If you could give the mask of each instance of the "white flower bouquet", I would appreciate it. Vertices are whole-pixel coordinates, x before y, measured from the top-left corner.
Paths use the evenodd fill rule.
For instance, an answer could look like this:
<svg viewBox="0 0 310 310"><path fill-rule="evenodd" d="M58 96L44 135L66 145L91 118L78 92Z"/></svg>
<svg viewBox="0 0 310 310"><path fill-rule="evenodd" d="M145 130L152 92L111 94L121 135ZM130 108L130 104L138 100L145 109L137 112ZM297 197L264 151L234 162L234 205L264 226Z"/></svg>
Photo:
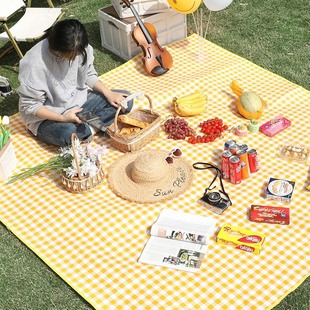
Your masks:
<svg viewBox="0 0 310 310"><path fill-rule="evenodd" d="M53 157L45 163L36 166L25 170L19 174L13 176L8 182L8 184L18 180L27 178L33 175L46 171L57 170L62 172L62 182L68 191L82 193L100 184L104 175L102 161L104 156L106 156L108 152L108 148L104 145L95 147L88 143L85 148L74 133L72 136L72 145L65 147L59 149L59 154Z"/></svg>
<svg viewBox="0 0 310 310"><path fill-rule="evenodd" d="M77 139L74 145L70 146L71 147L62 148L60 153L62 157L70 157L71 161L70 165L62 169L66 176L71 179L78 176L79 172L83 178L86 176L94 177L98 171L100 165L101 165L103 157L107 155L108 150L105 145L93 147L91 144L87 144L85 148L81 145L79 140Z"/></svg>

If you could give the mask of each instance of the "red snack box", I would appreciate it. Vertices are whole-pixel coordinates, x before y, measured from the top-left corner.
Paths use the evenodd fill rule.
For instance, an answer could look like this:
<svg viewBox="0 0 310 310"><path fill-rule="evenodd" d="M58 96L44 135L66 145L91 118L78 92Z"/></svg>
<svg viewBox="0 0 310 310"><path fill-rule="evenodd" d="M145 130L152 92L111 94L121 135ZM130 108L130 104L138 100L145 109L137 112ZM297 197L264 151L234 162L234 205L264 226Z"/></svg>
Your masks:
<svg viewBox="0 0 310 310"><path fill-rule="evenodd" d="M286 207L276 207L270 206L256 205L252 205L250 209L249 219L254 222L269 223L274 224L289 225L290 221L290 209Z"/></svg>

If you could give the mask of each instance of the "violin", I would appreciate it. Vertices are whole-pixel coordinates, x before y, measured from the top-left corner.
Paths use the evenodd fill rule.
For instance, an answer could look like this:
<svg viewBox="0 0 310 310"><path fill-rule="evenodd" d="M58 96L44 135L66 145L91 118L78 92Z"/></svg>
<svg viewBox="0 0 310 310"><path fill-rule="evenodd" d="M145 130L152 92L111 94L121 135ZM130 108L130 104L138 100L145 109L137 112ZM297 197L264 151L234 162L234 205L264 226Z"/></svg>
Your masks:
<svg viewBox="0 0 310 310"><path fill-rule="evenodd" d="M132 32L132 37L136 44L141 47L144 55L142 59L143 61L144 67L147 73L153 76L159 76L167 72L172 66L173 62L171 54L167 50L166 48L162 48L159 44L157 40L157 35L155 27L150 23L143 23L140 17L135 8L131 4L132 1L124 0L120 3L124 3L132 12L137 21L138 25L135 26Z"/></svg>

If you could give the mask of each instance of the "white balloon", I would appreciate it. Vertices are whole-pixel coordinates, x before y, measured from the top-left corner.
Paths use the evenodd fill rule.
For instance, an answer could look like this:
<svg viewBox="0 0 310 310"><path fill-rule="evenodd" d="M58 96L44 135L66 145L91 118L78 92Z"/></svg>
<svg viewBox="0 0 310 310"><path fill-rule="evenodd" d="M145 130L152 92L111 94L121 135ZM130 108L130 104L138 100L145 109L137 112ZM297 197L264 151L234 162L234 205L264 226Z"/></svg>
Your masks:
<svg viewBox="0 0 310 310"><path fill-rule="evenodd" d="M222 10L226 8L231 4L233 0L203 0L203 1L207 8L211 11L218 11Z"/></svg>

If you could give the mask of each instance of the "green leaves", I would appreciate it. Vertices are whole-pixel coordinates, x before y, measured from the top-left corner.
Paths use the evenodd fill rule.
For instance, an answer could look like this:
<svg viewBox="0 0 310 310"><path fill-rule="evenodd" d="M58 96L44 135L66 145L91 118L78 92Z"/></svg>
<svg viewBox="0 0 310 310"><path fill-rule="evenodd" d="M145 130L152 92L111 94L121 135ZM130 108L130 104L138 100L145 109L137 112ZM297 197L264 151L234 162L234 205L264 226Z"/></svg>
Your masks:
<svg viewBox="0 0 310 310"><path fill-rule="evenodd" d="M5 126L1 125L0 126L1 131L0 134L0 151L3 148L8 141L10 137L11 132L11 128L8 129L7 130Z"/></svg>
<svg viewBox="0 0 310 310"><path fill-rule="evenodd" d="M7 184L10 184L18 180L25 179L31 176L45 171L58 170L62 171L63 170L71 166L73 158L74 157L70 154L68 152L65 156L61 154L54 157L53 157L45 163L29 168L22 172L18 174L11 177Z"/></svg>

